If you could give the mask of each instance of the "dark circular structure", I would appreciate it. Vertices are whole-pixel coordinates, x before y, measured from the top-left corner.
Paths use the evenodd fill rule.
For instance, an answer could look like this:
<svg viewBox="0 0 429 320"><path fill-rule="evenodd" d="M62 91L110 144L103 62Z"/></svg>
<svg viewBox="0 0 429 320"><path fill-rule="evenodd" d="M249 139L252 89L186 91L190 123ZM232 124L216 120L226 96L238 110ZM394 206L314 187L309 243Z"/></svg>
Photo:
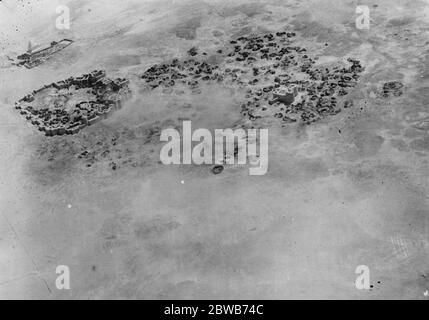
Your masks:
<svg viewBox="0 0 429 320"><path fill-rule="evenodd" d="M217 174L215 175L222 173L224 169L224 166L220 165L217 165L213 167L212 170L213 174Z"/></svg>

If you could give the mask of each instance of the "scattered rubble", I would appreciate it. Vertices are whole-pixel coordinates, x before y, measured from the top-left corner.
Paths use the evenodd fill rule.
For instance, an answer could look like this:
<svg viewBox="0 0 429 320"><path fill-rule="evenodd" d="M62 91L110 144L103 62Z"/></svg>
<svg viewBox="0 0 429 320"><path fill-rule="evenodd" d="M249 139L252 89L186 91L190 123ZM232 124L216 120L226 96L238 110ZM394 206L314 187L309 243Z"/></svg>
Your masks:
<svg viewBox="0 0 429 320"><path fill-rule="evenodd" d="M187 54L191 56L194 56L198 54L198 51L196 47L192 47L192 48L188 50Z"/></svg>
<svg viewBox="0 0 429 320"><path fill-rule="evenodd" d="M56 136L50 139L44 139L40 144L35 156L41 160L53 162L62 160L65 154L77 159L87 170L96 166L103 166L113 172L117 171L125 167L142 167L148 163L152 163L159 159L159 155L155 152L156 146L159 142L160 136L162 129L170 125L169 120L157 121L150 123L142 123L135 126L129 126L118 128L114 128L110 126L98 126L91 131L83 130L79 136Z"/></svg>
<svg viewBox="0 0 429 320"><path fill-rule="evenodd" d="M93 124L109 116L115 111L122 107L122 101L130 96L130 90L128 86L128 80L120 78L114 80L107 78L104 71L96 70L88 74L85 74L77 78L71 77L65 80L45 86L27 95L15 103L15 107L25 118L48 136L70 134L74 134L85 127ZM81 100L76 103L73 98L74 94L79 96L76 100ZM83 93L85 97L80 97Z"/></svg>
<svg viewBox="0 0 429 320"><path fill-rule="evenodd" d="M403 93L403 89L402 91L403 85L401 82L397 81L392 81L390 82L386 82L383 86L383 97L386 98L393 96L397 97L402 95Z"/></svg>

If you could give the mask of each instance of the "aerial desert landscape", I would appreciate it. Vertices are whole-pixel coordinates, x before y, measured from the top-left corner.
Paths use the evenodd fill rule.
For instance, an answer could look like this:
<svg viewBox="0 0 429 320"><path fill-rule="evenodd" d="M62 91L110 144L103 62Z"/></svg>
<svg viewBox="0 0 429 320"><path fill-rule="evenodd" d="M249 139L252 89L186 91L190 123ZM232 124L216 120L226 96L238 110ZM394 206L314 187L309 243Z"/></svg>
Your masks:
<svg viewBox="0 0 429 320"><path fill-rule="evenodd" d="M0 10L0 299L429 299L429 0L120 0L2 0ZM185 123L192 123L192 128L268 131L267 168L261 175L248 174L252 163L229 164L225 155L219 163L166 164L162 156L162 131L171 127L184 134ZM58 286L58 266L67 267L69 287ZM358 284L362 269L369 277L364 288ZM239 158L242 150L237 146L229 159Z"/></svg>

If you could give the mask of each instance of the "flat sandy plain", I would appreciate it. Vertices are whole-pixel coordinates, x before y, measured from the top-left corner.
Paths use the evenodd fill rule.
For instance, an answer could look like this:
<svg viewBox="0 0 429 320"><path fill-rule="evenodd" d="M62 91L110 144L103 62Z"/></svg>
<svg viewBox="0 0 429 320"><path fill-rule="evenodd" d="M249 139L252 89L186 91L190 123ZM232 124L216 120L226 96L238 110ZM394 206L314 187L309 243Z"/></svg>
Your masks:
<svg viewBox="0 0 429 320"><path fill-rule="evenodd" d="M382 0L354 1L342 0L268 1L143 1L139 0L55 1L10 1L0 2L0 109L0 298L59 299L170 299L231 299L349 298L354 299L428 299L423 293L429 289L429 163L429 0ZM269 170L265 176L249 176L247 168L230 166L219 175L213 175L210 166L167 166L159 163L159 131L189 118L194 128L228 128L241 119L240 108L243 92L234 87L202 86L200 94L164 94L160 91L144 92L140 75L153 64L184 56L193 45L210 53L236 35L283 30L297 32L297 41L322 62L349 57L358 58L366 69L350 94L355 105L334 116L307 126L296 124L282 125L267 118L266 125L270 131ZM109 76L130 78L133 95L124 107L111 117L72 136L46 137L14 110L13 104L24 95L46 84L89 72L95 69L105 69ZM26 51L28 40L42 45L63 38L73 39L75 43L33 70L11 66L7 58ZM71 8L71 30L55 29L56 6L65 3ZM401 81L404 85L403 96L384 99L377 94L386 81ZM357 30L355 7L360 4L369 5L371 21L369 30ZM71 273L71 290L56 290L57 265L68 265ZM360 264L370 268L371 290L357 290L355 269ZM109 149L109 158L102 158L103 147ZM91 156L78 157L86 149ZM115 171L111 167L112 160L118 165Z"/></svg>

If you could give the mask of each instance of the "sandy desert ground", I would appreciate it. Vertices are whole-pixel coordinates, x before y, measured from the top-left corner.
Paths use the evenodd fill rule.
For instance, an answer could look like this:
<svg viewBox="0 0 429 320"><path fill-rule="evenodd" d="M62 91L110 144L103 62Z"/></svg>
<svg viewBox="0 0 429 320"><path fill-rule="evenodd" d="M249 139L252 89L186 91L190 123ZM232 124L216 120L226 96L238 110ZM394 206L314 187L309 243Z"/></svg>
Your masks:
<svg viewBox="0 0 429 320"><path fill-rule="evenodd" d="M137 0L9 1L0 1L0 151L0 298L59 299L428 299L423 293L429 288L429 0L370 0L366 1L332 0L273 0L261 1L173 0L147 1ZM240 105L245 93L240 88L221 84L201 85L201 93L144 91L141 74L152 65L175 57L184 58L192 46L212 53L235 37L252 33L275 32L281 30L297 32L296 41L322 64L348 57L359 59L365 68L357 85L349 94L355 105L333 116L309 125L278 123L271 118L263 119L269 131L269 170L265 176L249 176L246 168L231 166L214 176L210 166L185 165L167 166L159 162L160 143L159 134L162 129L189 119L195 128L229 128L242 119ZM33 90L50 83L89 72L95 69L104 69L110 76L129 78L133 95L123 108L108 118L73 135L46 137L24 119L13 107L14 102ZM8 59L26 50L28 41L42 45L62 38L74 39L74 43L35 69L11 66ZM71 30L58 30L55 26L56 6L67 3L71 11ZM71 290L58 290L55 285L57 265L68 265L71 273ZM369 31L356 29L356 6L361 4L370 7L371 22ZM370 268L371 290L357 290L355 268L364 264ZM404 86L402 95L384 98L378 94L387 81L401 81ZM110 158L101 156L107 148ZM79 156L86 149L90 155Z"/></svg>

